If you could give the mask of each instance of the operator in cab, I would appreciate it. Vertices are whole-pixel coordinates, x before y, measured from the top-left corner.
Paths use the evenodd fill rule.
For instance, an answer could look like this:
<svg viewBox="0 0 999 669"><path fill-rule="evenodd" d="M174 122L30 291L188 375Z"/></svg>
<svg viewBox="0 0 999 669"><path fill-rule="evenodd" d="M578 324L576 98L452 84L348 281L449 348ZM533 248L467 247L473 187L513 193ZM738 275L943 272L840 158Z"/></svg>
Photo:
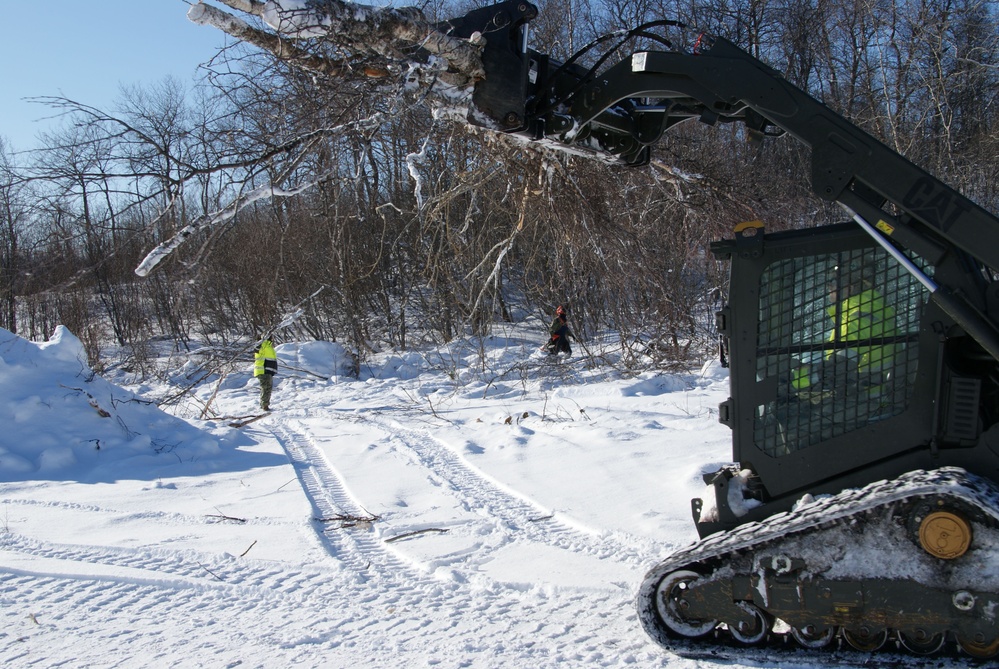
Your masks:
<svg viewBox="0 0 999 669"><path fill-rule="evenodd" d="M830 274L827 286L830 306L826 309L832 324L822 362L799 366L793 373L792 386L799 398L812 404L811 418L803 428L810 433L806 443L826 439L851 430L868 421L890 404L889 379L895 353L895 344L890 341L897 333L894 310L874 286L872 269L855 264L845 264L834 268Z"/></svg>
<svg viewBox="0 0 999 669"><path fill-rule="evenodd" d="M894 310L886 304L884 297L873 287L873 281L863 268L836 267L829 285L829 294L832 305L827 310L835 325L829 340L835 344L846 344L847 348L831 350L826 358L841 357L848 359L847 371L856 376L856 392L863 391L870 397L877 393L891 367L894 354L894 345L880 341L897 335Z"/></svg>

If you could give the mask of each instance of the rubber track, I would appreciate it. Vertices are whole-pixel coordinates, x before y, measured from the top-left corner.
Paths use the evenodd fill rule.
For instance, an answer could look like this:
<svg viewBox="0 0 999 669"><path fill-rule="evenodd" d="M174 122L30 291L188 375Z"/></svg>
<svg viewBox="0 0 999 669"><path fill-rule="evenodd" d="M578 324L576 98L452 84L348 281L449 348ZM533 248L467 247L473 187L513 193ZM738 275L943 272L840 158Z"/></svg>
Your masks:
<svg viewBox="0 0 999 669"><path fill-rule="evenodd" d="M764 549L768 543L789 538L825 526L840 524L861 517L877 508L908 500L943 495L958 499L980 510L999 525L999 490L994 483L958 468L943 468L929 471L917 470L892 480L876 482L862 488L849 490L807 505L798 510L775 515L763 521L745 524L730 531L712 535L675 553L649 571L640 588L636 603L640 620L647 633L659 644L683 656L702 659L743 658L763 651L762 657L769 658L778 650L799 661L808 655L821 662L840 661L846 666L870 666L870 654L849 650L837 651L835 643L824 649L808 649L801 647L788 636L772 632L766 647L753 648L739 644L716 628L714 635L696 640L673 637L661 627L655 607L657 585L665 575L681 569L697 569L697 565L715 561L722 562L739 553ZM939 666L940 659L948 656L946 651L925 658L908 654L900 655L898 662L917 667L923 659L931 666ZM878 665L894 663L891 651L877 653ZM963 654L961 666L975 666L975 661Z"/></svg>

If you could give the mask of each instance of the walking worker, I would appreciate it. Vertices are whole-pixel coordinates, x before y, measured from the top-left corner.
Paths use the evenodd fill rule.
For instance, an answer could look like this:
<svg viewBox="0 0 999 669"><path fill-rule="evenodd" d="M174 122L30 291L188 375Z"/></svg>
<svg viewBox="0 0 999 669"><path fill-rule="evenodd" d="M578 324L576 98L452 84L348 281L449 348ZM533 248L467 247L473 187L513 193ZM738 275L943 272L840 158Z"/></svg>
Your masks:
<svg viewBox="0 0 999 669"><path fill-rule="evenodd" d="M574 337L567 324L567 314L565 308L561 305L556 308L555 316L549 328L550 339L544 346L550 355L556 355L563 352L570 356L572 352L569 342L569 337Z"/></svg>
<svg viewBox="0 0 999 669"><path fill-rule="evenodd" d="M259 379L260 389L260 408L264 411L270 411L269 407L273 385L273 377L278 371L276 352L272 342L267 336L263 336L255 352L254 367L254 376Z"/></svg>

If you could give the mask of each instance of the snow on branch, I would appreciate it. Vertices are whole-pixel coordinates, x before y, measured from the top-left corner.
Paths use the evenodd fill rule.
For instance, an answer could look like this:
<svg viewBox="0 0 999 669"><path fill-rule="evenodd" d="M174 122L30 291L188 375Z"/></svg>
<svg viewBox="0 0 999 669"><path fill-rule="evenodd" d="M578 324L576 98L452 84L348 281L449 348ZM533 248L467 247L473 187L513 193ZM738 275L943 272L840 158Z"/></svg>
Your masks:
<svg viewBox="0 0 999 669"><path fill-rule="evenodd" d="M308 141L308 146L299 153L272 183L255 188L234 198L229 204L220 210L204 214L178 231L174 236L158 245L144 257L134 271L137 276L146 277L160 264L197 232L208 229L231 220L243 209L252 204L277 197L294 197L330 179L335 174L335 169L317 175L293 188L287 189L276 185L284 182L295 170L309 153L308 147L315 144L324 134L335 134L349 127L359 128L376 126L381 122L382 114L376 114L365 119L315 133ZM304 137L291 143L287 149L295 148L307 141Z"/></svg>
<svg viewBox="0 0 999 669"><path fill-rule="evenodd" d="M243 14L246 19L205 2L192 5L187 14L191 22L216 28L241 41L259 48L296 67L320 76L345 79L395 76L396 92L420 88L421 99L430 102L436 116L466 116L473 85L484 77L481 52L484 41L478 34L472 39L459 38L443 33L416 8L375 7L338 0L215 0L220 4ZM295 195L329 178L325 173L290 191L279 187L283 178L241 194L221 210L205 214L182 228L171 238L161 243L146 256L134 271L144 277L197 232L231 220L246 206L264 199ZM322 131L327 135L334 134L336 128ZM370 123L370 119L355 124Z"/></svg>
<svg viewBox="0 0 999 669"><path fill-rule="evenodd" d="M230 220L242 209L256 202L276 197L291 197L299 194L328 178L330 175L323 175L291 190L284 190L271 185L260 186L236 198L227 206L221 210L203 215L181 229L171 238L150 251L135 269L135 274L142 277L148 276L150 272L194 234L199 231Z"/></svg>
<svg viewBox="0 0 999 669"><path fill-rule="evenodd" d="M275 0L264 2L253 0L218 0L230 8L258 18L275 32L255 28L242 19L203 2L193 5L188 12L189 19L200 25L210 25L242 41L252 44L304 69L326 75L339 76L362 74L369 76L384 76L387 72L379 68L348 68L346 59L338 60L311 53L290 42L320 39L339 47L351 57L379 56L389 61L389 67L401 73L411 70L414 62L433 66L437 77L453 86L468 86L484 76L479 45L441 33L417 8L376 7L337 0Z"/></svg>
<svg viewBox="0 0 999 669"><path fill-rule="evenodd" d="M212 6L200 3L191 7L188 13L189 20L201 25L209 25L217 28L235 38L270 52L280 59L292 62L303 69L323 75L336 77L343 76L349 69L344 61L318 57L300 49L276 35L256 29L237 17L222 11Z"/></svg>

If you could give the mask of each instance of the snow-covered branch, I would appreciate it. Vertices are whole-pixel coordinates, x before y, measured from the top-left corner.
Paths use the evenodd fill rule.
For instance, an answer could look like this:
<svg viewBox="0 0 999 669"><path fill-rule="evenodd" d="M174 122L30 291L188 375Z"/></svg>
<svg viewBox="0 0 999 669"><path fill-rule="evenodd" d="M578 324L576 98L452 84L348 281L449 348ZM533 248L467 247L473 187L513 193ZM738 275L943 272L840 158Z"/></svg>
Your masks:
<svg viewBox="0 0 999 669"><path fill-rule="evenodd" d="M442 32L415 8L376 7L337 0L215 0L219 4L242 14L246 19L204 2L191 5L188 18L199 25L212 26L241 41L259 48L294 66L323 77L348 79L392 76L396 95L401 91L419 93L418 98L428 102L438 115L466 115L473 85L484 76L480 50L485 41L477 34L471 39L457 38ZM220 210L202 215L148 253L135 271L139 276L146 276L195 233L232 220L242 208L260 200L297 194L329 178L329 174L321 174L289 192L281 187L281 179L241 194ZM420 155L410 156L410 170L414 177L419 198L420 182L415 163ZM252 160L260 164L267 157L258 155ZM335 128L322 131L328 136L334 133Z"/></svg>
<svg viewBox="0 0 999 669"><path fill-rule="evenodd" d="M467 86L484 76L480 51L481 42L456 38L440 32L415 8L376 7L337 0L276 0L265 2L253 0L218 0L231 8L258 18L274 32L257 29L238 17L202 2L192 6L188 13L189 20L202 25L210 25L240 40L254 45L307 70L333 76L384 76L387 72L378 67L347 67L347 61L366 56L378 56L389 61L389 68L401 73L411 70L414 62L427 66L433 59L445 61L432 63L440 78L450 85ZM338 47L345 55L344 59L331 59L327 56L313 54L290 42L317 39Z"/></svg>
<svg viewBox="0 0 999 669"><path fill-rule="evenodd" d="M194 234L200 230L210 228L230 220L241 210L254 203L276 197L293 197L311 188L322 181L328 179L330 175L323 175L294 189L288 190L281 189L271 184L258 187L236 198L226 207L218 211L203 215L193 222L185 226L170 239L160 244L149 253L135 269L135 273L139 276L145 277L157 266Z"/></svg>
<svg viewBox="0 0 999 669"><path fill-rule="evenodd" d="M279 58L293 63L300 68L322 75L336 77L343 76L349 69L343 60L318 57L300 49L277 35L254 28L241 19L204 3L200 3L191 7L188 13L188 18L195 23L214 27L242 41L267 51ZM233 2L231 4L245 4Z"/></svg>
<svg viewBox="0 0 999 669"><path fill-rule="evenodd" d="M225 207L217 211L204 214L178 231L174 236L158 245L146 255L134 271L137 276L146 277L164 260L196 233L231 220L244 208L254 203L277 197L293 197L302 193L329 179L334 171L321 173L292 189L285 189L275 185L284 182L295 170L309 153L308 149L304 149L286 166L281 175L270 184L258 187L236 197ZM335 134L351 126L359 128L377 126L383 118L379 113L357 122L319 132L310 137L309 144L315 144L324 134ZM297 146L306 139L301 138L292 145Z"/></svg>

